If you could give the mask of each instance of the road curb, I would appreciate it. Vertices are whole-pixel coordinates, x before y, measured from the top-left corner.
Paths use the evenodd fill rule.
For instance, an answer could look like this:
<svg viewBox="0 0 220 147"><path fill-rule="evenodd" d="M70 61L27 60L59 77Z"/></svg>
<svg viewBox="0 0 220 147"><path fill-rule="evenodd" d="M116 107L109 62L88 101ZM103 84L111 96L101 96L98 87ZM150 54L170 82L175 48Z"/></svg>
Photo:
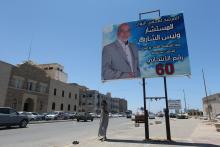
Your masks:
<svg viewBox="0 0 220 147"><path fill-rule="evenodd" d="M62 122L66 122L75 121L77 120L51 120L53 121L50 120L48 121L32 121L28 123L31 124L36 124L49 123Z"/></svg>

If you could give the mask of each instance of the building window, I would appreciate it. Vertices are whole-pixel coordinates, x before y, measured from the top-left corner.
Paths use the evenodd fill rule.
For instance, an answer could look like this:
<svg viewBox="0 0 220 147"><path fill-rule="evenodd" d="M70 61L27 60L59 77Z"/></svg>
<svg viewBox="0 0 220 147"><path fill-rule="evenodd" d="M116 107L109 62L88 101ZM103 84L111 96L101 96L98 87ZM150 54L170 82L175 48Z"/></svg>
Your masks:
<svg viewBox="0 0 220 147"><path fill-rule="evenodd" d="M28 90L32 91L33 89L33 82L28 82Z"/></svg>
<svg viewBox="0 0 220 147"><path fill-rule="evenodd" d="M76 105L74 105L74 111L76 111Z"/></svg>
<svg viewBox="0 0 220 147"><path fill-rule="evenodd" d="M68 111L70 111L70 103L68 106Z"/></svg>
<svg viewBox="0 0 220 147"><path fill-rule="evenodd" d="M62 97L64 97L64 90L62 90Z"/></svg>
<svg viewBox="0 0 220 147"><path fill-rule="evenodd" d="M39 92L46 93L47 91L47 86L44 84L40 84L39 87Z"/></svg>
<svg viewBox="0 0 220 147"><path fill-rule="evenodd" d="M49 70L52 70L53 68L54 67L49 67Z"/></svg>
<svg viewBox="0 0 220 147"><path fill-rule="evenodd" d="M19 79L15 79L14 82L15 82L14 85L15 83L15 88L22 88L22 85L23 81Z"/></svg>
<svg viewBox="0 0 220 147"><path fill-rule="evenodd" d="M56 87L54 90L54 95L56 95L57 91Z"/></svg>
<svg viewBox="0 0 220 147"><path fill-rule="evenodd" d="M55 110L55 103L53 102L52 106L52 110Z"/></svg>
<svg viewBox="0 0 220 147"><path fill-rule="evenodd" d="M77 99L77 94L75 94L75 99Z"/></svg>
<svg viewBox="0 0 220 147"><path fill-rule="evenodd" d="M61 104L60 109L61 110L63 110L63 104Z"/></svg>
<svg viewBox="0 0 220 147"><path fill-rule="evenodd" d="M69 98L71 98L71 91L69 94Z"/></svg>

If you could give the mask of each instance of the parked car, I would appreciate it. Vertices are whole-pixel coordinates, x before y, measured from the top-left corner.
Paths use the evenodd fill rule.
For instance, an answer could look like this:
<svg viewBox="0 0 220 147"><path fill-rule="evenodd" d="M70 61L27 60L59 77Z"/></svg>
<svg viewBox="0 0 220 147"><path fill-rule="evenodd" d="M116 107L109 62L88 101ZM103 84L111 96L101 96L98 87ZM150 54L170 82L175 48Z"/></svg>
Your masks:
<svg viewBox="0 0 220 147"><path fill-rule="evenodd" d="M111 115L113 116L111 117L115 118L119 117L119 114L116 113Z"/></svg>
<svg viewBox="0 0 220 147"><path fill-rule="evenodd" d="M217 114L215 118L216 119L220 120L220 114Z"/></svg>
<svg viewBox="0 0 220 147"><path fill-rule="evenodd" d="M38 119L37 116L37 115L32 114L32 112L19 111L18 113L22 115L24 115L28 117L29 121L34 121Z"/></svg>
<svg viewBox="0 0 220 147"><path fill-rule="evenodd" d="M68 116L62 111L56 111L48 113L45 117L45 120L61 120L68 119Z"/></svg>
<svg viewBox="0 0 220 147"><path fill-rule="evenodd" d="M42 116L42 120L46 120L46 115L48 115L48 113L44 113L40 114Z"/></svg>
<svg viewBox="0 0 220 147"><path fill-rule="evenodd" d="M87 121L88 120L94 121L92 120L94 119L92 115L86 112L79 112L76 117L78 122L81 120Z"/></svg>
<svg viewBox="0 0 220 147"><path fill-rule="evenodd" d="M200 120L208 120L208 116L202 116L201 115Z"/></svg>
<svg viewBox="0 0 220 147"><path fill-rule="evenodd" d="M126 118L131 118L132 116L132 114L128 114L127 113Z"/></svg>
<svg viewBox="0 0 220 147"><path fill-rule="evenodd" d="M109 113L109 118L112 118L113 117L112 113Z"/></svg>
<svg viewBox="0 0 220 147"><path fill-rule="evenodd" d="M133 113L131 116L131 120L134 121L135 121L135 115Z"/></svg>
<svg viewBox="0 0 220 147"><path fill-rule="evenodd" d="M55 120L55 117L59 114L55 112L51 112L49 113L45 116L45 120Z"/></svg>
<svg viewBox="0 0 220 147"><path fill-rule="evenodd" d="M176 118L176 114L175 113L171 113L169 114L170 118Z"/></svg>
<svg viewBox="0 0 220 147"><path fill-rule="evenodd" d="M148 118L151 119L155 119L155 114L149 114Z"/></svg>
<svg viewBox="0 0 220 147"><path fill-rule="evenodd" d="M36 112L31 112L33 116L34 115L35 116L35 120L38 121L44 120L43 119L43 115L40 114Z"/></svg>
<svg viewBox="0 0 220 147"><path fill-rule="evenodd" d="M179 119L188 119L188 114L186 113L180 113L178 114L177 114L176 118Z"/></svg>
<svg viewBox="0 0 220 147"><path fill-rule="evenodd" d="M0 126L7 126L7 127L19 125L21 128L25 128L29 122L29 120L27 116L19 114L16 110L9 107L0 107Z"/></svg>
<svg viewBox="0 0 220 147"><path fill-rule="evenodd" d="M76 117L77 113L75 112L70 112L68 113L69 115L69 119L76 119Z"/></svg>
<svg viewBox="0 0 220 147"><path fill-rule="evenodd" d="M158 112L157 117L164 117L164 114L163 113L159 113Z"/></svg>
<svg viewBox="0 0 220 147"><path fill-rule="evenodd" d="M65 112L64 114L63 112L63 120L66 120L70 118L70 116L69 112Z"/></svg>
<svg viewBox="0 0 220 147"><path fill-rule="evenodd" d="M97 114L97 118L100 118L102 116L99 114ZM112 114L111 117L113 117Z"/></svg>
<svg viewBox="0 0 220 147"><path fill-rule="evenodd" d="M93 118L97 118L97 114L95 113L89 113Z"/></svg>

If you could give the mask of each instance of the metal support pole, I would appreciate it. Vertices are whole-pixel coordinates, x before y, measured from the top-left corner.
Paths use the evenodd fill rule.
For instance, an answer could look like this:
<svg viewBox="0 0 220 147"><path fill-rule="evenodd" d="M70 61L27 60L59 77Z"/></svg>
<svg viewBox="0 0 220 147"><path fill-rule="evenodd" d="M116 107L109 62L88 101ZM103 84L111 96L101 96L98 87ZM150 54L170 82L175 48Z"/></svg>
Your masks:
<svg viewBox="0 0 220 147"><path fill-rule="evenodd" d="M168 102L167 89L166 76L165 78L164 76L164 83L165 97L166 104L165 115L166 126L167 140L171 141L170 125L169 114Z"/></svg>
<svg viewBox="0 0 220 147"><path fill-rule="evenodd" d="M146 108L146 97L145 82L145 78L142 78L143 82L143 91L144 105L144 116L145 130L145 139L148 140L149 138L149 132L148 117L148 112ZM142 13L139 13L139 20L143 19L141 17L141 16L147 14L158 12L160 18L160 10L156 10L154 11L150 11Z"/></svg>
<svg viewBox="0 0 220 147"><path fill-rule="evenodd" d="M144 107L144 116L145 130L145 139L148 140L149 138L149 133L148 118L148 111L146 109L146 97L145 82L145 78L141 79L143 80L143 93Z"/></svg>
<svg viewBox="0 0 220 147"><path fill-rule="evenodd" d="M187 107L186 103L185 90L183 88L184 100L184 106L185 104L184 112L187 113Z"/></svg>

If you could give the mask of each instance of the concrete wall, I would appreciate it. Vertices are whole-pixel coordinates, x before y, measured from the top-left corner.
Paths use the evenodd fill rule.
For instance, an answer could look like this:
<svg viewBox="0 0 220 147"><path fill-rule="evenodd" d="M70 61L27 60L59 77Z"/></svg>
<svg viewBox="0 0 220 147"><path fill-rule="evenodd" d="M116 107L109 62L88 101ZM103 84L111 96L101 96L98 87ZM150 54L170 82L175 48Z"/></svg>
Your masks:
<svg viewBox="0 0 220 147"><path fill-rule="evenodd" d="M214 94L207 97L203 98L203 111L204 115L208 115L207 111L208 107L208 104L211 108L210 113L212 118L213 118L217 115L215 114L220 114L220 93L216 93L218 94ZM208 102L207 100L208 98Z"/></svg>
<svg viewBox="0 0 220 147"><path fill-rule="evenodd" d="M13 66L13 65L8 64L4 62L0 61L0 88L1 86L0 91L0 107L4 106L5 104L5 102L7 91L9 80L11 74L11 70Z"/></svg>

